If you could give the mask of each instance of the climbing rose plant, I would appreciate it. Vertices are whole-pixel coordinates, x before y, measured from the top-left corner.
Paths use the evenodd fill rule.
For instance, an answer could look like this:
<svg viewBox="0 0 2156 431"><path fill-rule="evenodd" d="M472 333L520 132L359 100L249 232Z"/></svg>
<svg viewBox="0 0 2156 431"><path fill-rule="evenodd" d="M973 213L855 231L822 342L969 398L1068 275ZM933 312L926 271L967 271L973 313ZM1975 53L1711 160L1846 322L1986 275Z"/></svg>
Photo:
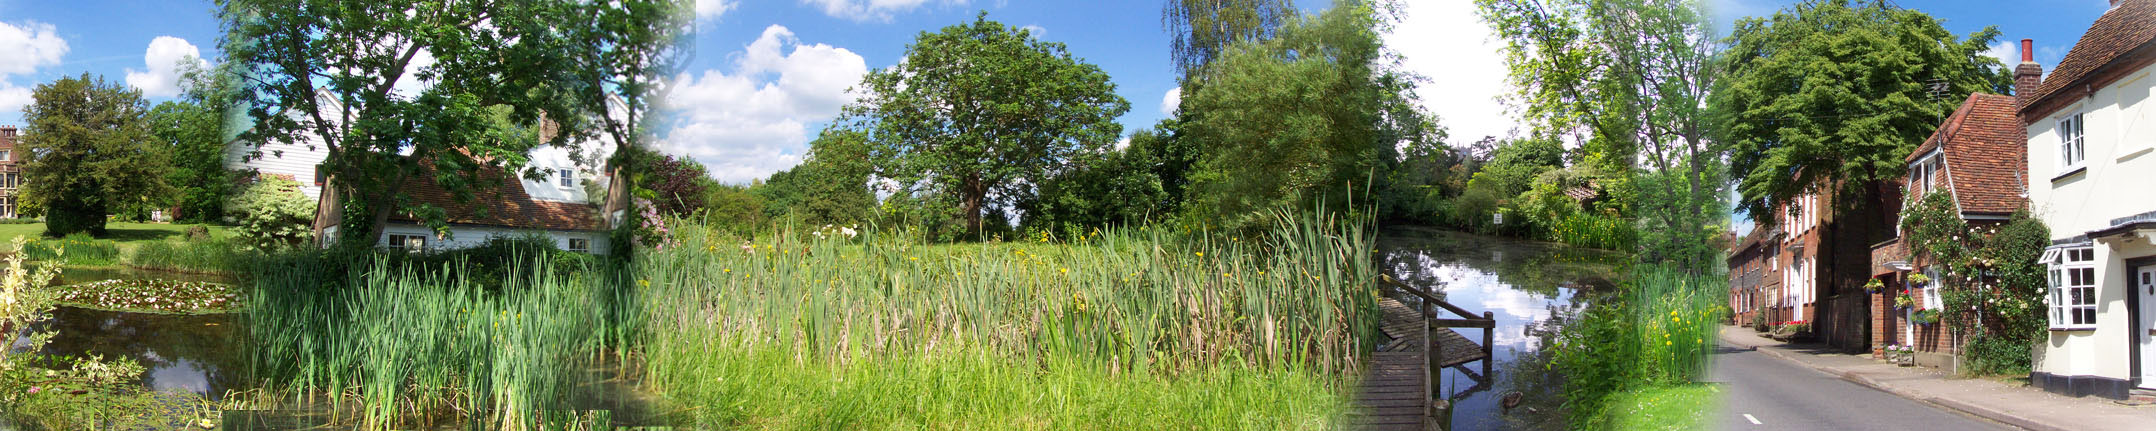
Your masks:
<svg viewBox="0 0 2156 431"><path fill-rule="evenodd" d="M2001 224L1972 225L1960 218L1956 206L1947 193L1931 193L1906 203L1902 218L1902 230L1913 257L1924 256L1940 269L1940 278L1931 282L1942 289L1939 321L1955 332L1973 331L1968 350L1976 372L2016 373L2026 371L2030 360L2028 347L2041 337L2046 326L2046 309L2042 300L2046 288L2045 267L2036 261L2048 243L2049 230L2024 209L2016 212Z"/></svg>

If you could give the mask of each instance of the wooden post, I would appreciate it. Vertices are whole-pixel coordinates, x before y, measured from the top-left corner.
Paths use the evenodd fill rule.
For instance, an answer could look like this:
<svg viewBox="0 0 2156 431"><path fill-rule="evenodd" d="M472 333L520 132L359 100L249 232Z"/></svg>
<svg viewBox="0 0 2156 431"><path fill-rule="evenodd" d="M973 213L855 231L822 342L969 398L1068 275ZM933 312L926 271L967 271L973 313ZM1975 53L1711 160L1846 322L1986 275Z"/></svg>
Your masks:
<svg viewBox="0 0 2156 431"><path fill-rule="evenodd" d="M1434 401L1439 393L1440 369L1436 366L1443 351L1435 346L1433 332L1442 328L1437 327L1433 319L1429 319L1434 315L1428 313L1429 303L1425 300L1424 305L1426 312L1423 321L1425 325L1424 331L1425 339L1422 347L1425 357L1425 381L1421 401L1425 426L1436 416L1434 410L1437 405Z"/></svg>
<svg viewBox="0 0 2156 431"><path fill-rule="evenodd" d="M1494 352L1493 345L1495 325L1493 312L1488 311L1483 312L1483 319L1491 322L1493 325L1486 327L1483 335L1482 346L1484 357L1482 363L1483 373L1484 379L1489 379L1493 378L1491 372L1494 359Z"/></svg>

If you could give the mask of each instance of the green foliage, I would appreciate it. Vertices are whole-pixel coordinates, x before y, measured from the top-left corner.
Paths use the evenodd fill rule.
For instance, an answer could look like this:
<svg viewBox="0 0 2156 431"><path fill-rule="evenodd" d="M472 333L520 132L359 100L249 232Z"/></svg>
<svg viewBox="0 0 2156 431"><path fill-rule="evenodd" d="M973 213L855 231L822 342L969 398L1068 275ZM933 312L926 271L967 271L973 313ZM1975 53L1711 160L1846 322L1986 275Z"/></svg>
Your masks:
<svg viewBox="0 0 2156 431"><path fill-rule="evenodd" d="M874 193L869 187L869 177L875 168L869 164L869 144L861 132L830 129L811 142L810 157L799 166L773 174L764 184L749 189L762 201L762 220L795 222L813 226L859 224L869 220L877 203Z"/></svg>
<svg viewBox="0 0 2156 431"><path fill-rule="evenodd" d="M1034 196L1019 203L1018 207L1025 216L1023 222L1027 231L1081 231L1094 227L1139 225L1152 220L1165 219L1169 214L1163 212L1160 203L1167 199L1154 172L1157 162L1150 157L1150 149L1138 147L1139 136L1145 136L1148 145L1158 145L1158 138L1150 136L1149 130L1132 137L1132 147L1081 157L1072 168L1042 183Z"/></svg>
<svg viewBox="0 0 2156 431"><path fill-rule="evenodd" d="M1041 41L1028 33L987 19L985 11L971 23L920 34L897 66L871 72L861 82L862 99L845 109L847 121L866 134L867 154L879 177L893 180L906 192L957 210L969 236L980 238L991 209L1004 208L1033 192L1028 182L1041 181L1064 169L1068 161L1082 154L1099 152L1119 137L1122 128L1114 119L1129 110L1129 103L1114 92L1114 85L1100 68L1073 57L1061 43Z"/></svg>
<svg viewBox="0 0 2156 431"><path fill-rule="evenodd" d="M1067 238L1040 236L1021 243L930 245L903 233L868 230L857 238L782 236L758 241L745 251L740 239L701 228L683 228L682 246L651 253L635 269L651 283L646 303L654 305L646 350L652 387L690 410L702 427L797 428L939 426L1122 428L1132 413L1149 419L1142 427L1199 428L1300 428L1323 425L1344 413L1343 386L1368 356L1376 324L1370 234L1364 223L1309 216L1285 216L1268 235L1244 237L1152 227L1111 229ZM808 403L801 397L838 387L845 402ZM1046 392L1068 395L1053 403L1010 394ZM1228 392L1262 383L1282 385L1255 395ZM1011 364L1040 364L1013 374Z"/></svg>
<svg viewBox="0 0 2156 431"><path fill-rule="evenodd" d="M231 239L190 238L183 240L171 240L146 242L138 245L126 253L122 261L126 265L138 268L191 273L238 274L244 270L248 262L261 257L244 249L246 247Z"/></svg>
<svg viewBox="0 0 2156 431"><path fill-rule="evenodd" d="M48 223L45 236L58 237L80 232L102 237L108 216L118 211L146 208L153 196L168 196L170 187L163 181L168 156L154 143L146 116L147 109L139 91L86 74L38 85L32 93L33 102L24 108L25 127L15 152L22 160L23 182L20 196L25 205L41 209Z"/></svg>
<svg viewBox="0 0 2156 431"><path fill-rule="evenodd" d="M772 221L765 211L773 205L764 199L757 188L720 184L706 190L705 204L696 217L707 225L724 230L737 236L752 237L755 233L770 228Z"/></svg>
<svg viewBox="0 0 2156 431"><path fill-rule="evenodd" d="M1162 21L1171 37L1171 54L1181 77L1190 77L1200 74L1200 70L1229 50L1234 43L1249 40L1261 40L1271 37L1282 27L1293 21L1298 14L1292 0L1236 0L1228 1L1186 0L1165 0Z"/></svg>
<svg viewBox="0 0 2156 431"><path fill-rule="evenodd" d="M303 244L313 236L312 224L317 205L305 197L297 182L279 177L262 177L252 184L245 186L225 207L235 225L232 229L247 247L261 249L277 249Z"/></svg>
<svg viewBox="0 0 2156 431"><path fill-rule="evenodd" d="M585 268L559 266L533 254L484 255L480 253L418 257L357 249L293 253L263 259L250 274L255 287L247 297L247 329L251 343L252 371L264 384L257 408L291 408L282 401L308 397L324 400L341 427L360 429L414 429L456 424L502 429L528 423L542 429L560 429L560 412L571 407L573 394L596 383L586 372L602 354L621 351L637 323L623 319L637 306L618 301L631 286L625 274L608 266ZM480 280L469 267L487 259L504 269L500 280Z"/></svg>
<svg viewBox="0 0 2156 431"><path fill-rule="evenodd" d="M1564 327L1555 344L1546 348L1555 350L1551 366L1566 373L1567 379L1564 393L1569 407L1576 413L1569 416L1573 429L1599 429L1621 419L1625 412L1610 410L1624 407L1624 395L1648 387L1690 384L1706 372L1707 358L1714 346L1727 289L1727 277L1717 274L1697 274L1681 268L1658 266L1635 268L1633 280L1620 287L1616 297L1594 303Z"/></svg>
<svg viewBox="0 0 2156 431"><path fill-rule="evenodd" d="M1928 280L1941 287L1941 308L1931 319L1948 324L1948 329L1971 336L1970 344L1979 340L1993 344L1984 350L1965 352L1971 361L1987 364L1979 372L2025 372L2031 357L2029 347L2043 340L2047 323L2045 298L2047 268L2037 260L2050 241L2049 229L2023 209L2013 214L2002 224L1971 224L1961 219L1959 210L1949 193L1932 193L1911 200L1902 214L1902 231L1913 255L1927 257L1940 274L1939 280ZM1917 283L1921 274L1911 274L1910 283ZM2019 343L2020 350L2005 347Z"/></svg>
<svg viewBox="0 0 2156 431"><path fill-rule="evenodd" d="M225 66L205 70L195 61L182 61L181 98L156 105L148 115L151 132L161 150L171 155L171 169L165 173L165 182L177 189L169 198L159 197L154 202L176 211L174 220L186 222L211 222L223 219L223 206L233 191L234 173L225 167L225 133L226 113L236 95L238 81Z"/></svg>
<svg viewBox="0 0 2156 431"><path fill-rule="evenodd" d="M93 266L112 265L118 262L119 249L112 241L95 239L86 233L79 232L62 238L44 238L28 240L21 252L31 260L43 262L56 262L67 265L89 265Z"/></svg>
<svg viewBox="0 0 2156 431"><path fill-rule="evenodd" d="M1716 117L1719 140L1730 144L1730 172L1741 180L1741 209L1771 229L1773 205L1817 189L1834 189L1840 211L1884 208L1876 182L1901 178L1907 155L1937 128L1939 122L1972 92L2007 93L2011 78L1998 60L1985 54L2000 32L1988 26L1963 38L1954 37L1935 17L1880 2L1813 0L1786 7L1769 17L1739 19L1713 72L1719 76L1707 101Z"/></svg>
<svg viewBox="0 0 2156 431"><path fill-rule="evenodd" d="M1426 115L1417 110L1412 84L1422 78L1399 68L1378 37L1390 27L1396 17L1365 2L1344 2L1315 17L1298 17L1280 28L1274 38L1236 42L1206 65L1202 73L1191 78L1182 99L1182 139L1194 139L1200 152L1187 208L1203 219L1234 229L1261 228L1271 210L1312 207L1321 201L1343 211L1351 202L1350 195L1368 196L1380 186L1398 160L1397 145L1421 145L1443 137Z"/></svg>

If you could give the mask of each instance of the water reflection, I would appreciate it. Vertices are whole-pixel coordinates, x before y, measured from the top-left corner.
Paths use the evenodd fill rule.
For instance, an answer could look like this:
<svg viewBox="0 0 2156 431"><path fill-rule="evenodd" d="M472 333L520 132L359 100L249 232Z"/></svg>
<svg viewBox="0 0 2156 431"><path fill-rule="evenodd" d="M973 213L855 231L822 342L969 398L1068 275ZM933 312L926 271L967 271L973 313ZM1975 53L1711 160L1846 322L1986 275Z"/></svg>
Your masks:
<svg viewBox="0 0 2156 431"><path fill-rule="evenodd" d="M1545 368L1550 359L1542 347L1597 293L1607 291L1619 281L1618 263L1627 258L1624 254L1544 243L1412 227L1385 229L1380 238L1380 264L1384 272L1414 286L1433 287L1449 302L1475 312L1489 311L1494 320L1491 376L1481 376L1482 363L1446 369L1440 375L1441 394L1454 403L1450 429L1552 429L1565 427L1562 394L1563 376ZM1500 405L1503 394L1521 392L1521 403L1508 411ZM1454 329L1471 340L1482 340L1481 329Z"/></svg>
<svg viewBox="0 0 2156 431"><path fill-rule="evenodd" d="M227 390L241 388L241 354L232 342L236 334L237 317L228 314L182 315L119 312L67 307L54 309L52 319L38 325L34 330L58 330L57 334L40 353L76 357L86 357L93 354L106 358L131 357L147 368L142 383L153 390L184 391L208 396L214 400Z"/></svg>

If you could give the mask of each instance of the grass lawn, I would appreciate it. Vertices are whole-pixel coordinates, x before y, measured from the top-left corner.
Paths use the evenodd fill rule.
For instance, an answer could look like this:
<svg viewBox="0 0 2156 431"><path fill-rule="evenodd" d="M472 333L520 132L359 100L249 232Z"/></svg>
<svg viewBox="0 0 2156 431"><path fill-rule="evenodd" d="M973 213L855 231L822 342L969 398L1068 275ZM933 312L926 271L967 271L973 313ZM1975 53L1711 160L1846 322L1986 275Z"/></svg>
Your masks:
<svg viewBox="0 0 2156 431"><path fill-rule="evenodd" d="M112 241L123 253L131 251L142 243L146 242L185 238L185 230L193 224L159 223L108 222L107 227L107 235L98 239ZM28 239L40 238L45 230L45 223L41 223L0 224L0 241L9 240L16 236L22 236ZM227 226L207 225L212 238L228 238L231 234Z"/></svg>
<svg viewBox="0 0 2156 431"><path fill-rule="evenodd" d="M1611 426L1607 429L1630 430L1687 430L1707 428L1706 416L1714 409L1719 390L1716 386L1704 384L1656 386L1613 395L1611 402L1603 413Z"/></svg>

